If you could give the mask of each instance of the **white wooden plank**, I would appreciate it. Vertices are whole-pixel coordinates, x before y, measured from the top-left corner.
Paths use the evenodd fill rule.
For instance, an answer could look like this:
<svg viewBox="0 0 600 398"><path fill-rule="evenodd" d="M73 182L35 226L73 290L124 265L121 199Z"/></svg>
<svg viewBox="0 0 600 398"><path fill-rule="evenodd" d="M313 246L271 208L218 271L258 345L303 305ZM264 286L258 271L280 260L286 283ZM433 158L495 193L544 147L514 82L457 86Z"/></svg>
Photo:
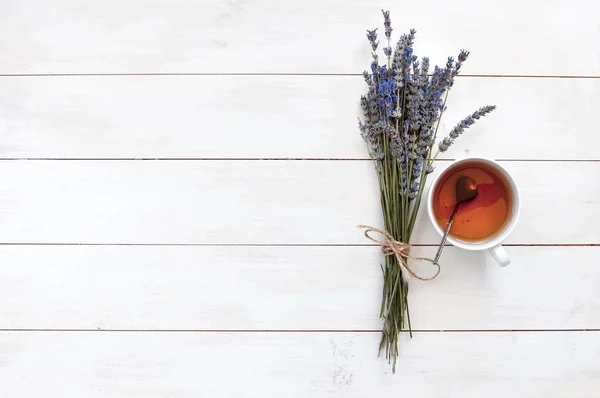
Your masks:
<svg viewBox="0 0 600 398"><path fill-rule="evenodd" d="M223 73L359 73L368 66L370 51L364 35L366 30L382 26L380 7L367 0L306 1L301 3L280 2L275 0L208 0L152 1L138 0L98 2L24 0L6 4L0 17L0 51L3 55L0 74L37 73L154 73L158 72ZM412 28L418 29L417 54L432 56L434 62L443 63L447 55L456 55L460 48L472 50L472 58L465 68L465 73L556 75L598 75L600 71L600 33L597 28L597 3L592 0L577 0L568 2L543 0L491 2L484 4L475 0L445 2L437 0L424 7L411 7L408 13L405 4L390 4L396 36Z"/></svg>
<svg viewBox="0 0 600 398"><path fill-rule="evenodd" d="M0 163L0 243L135 243L253 244L368 244L357 224L381 226L377 180L370 161L4 161ZM522 244L549 243L553 244L598 243L597 223L600 218L600 209L597 205L600 181L591 177L600 174L600 162L504 162L507 169L512 172L522 191L522 218L507 242ZM439 238L422 209L412 242L438 244ZM577 185L577 195L565 187L566 182ZM586 175L590 177L585 183L577 184Z"/></svg>
<svg viewBox="0 0 600 398"><path fill-rule="evenodd" d="M424 397L504 397L535 398L550 397L595 398L600 387L600 347L598 332L568 333L434 333L418 334L409 342L407 337L401 340L401 352L396 375L391 375L386 360L376 357L378 334L330 333L224 333L92 333L3 333L0 348L0 385L4 393L12 398L39 396L88 397L233 397L352 397L401 395Z"/></svg>
<svg viewBox="0 0 600 398"><path fill-rule="evenodd" d="M380 251L374 247L263 247L17 246L1 246L0 251L0 329L151 330L379 330L382 324L378 318L382 284ZM600 271L597 265L600 247L509 247L512 263L509 268L501 268L484 254L447 248L442 258L443 270L438 279L426 283L415 280L411 282L410 304L413 329L425 330L600 329L600 303L597 292L600 285ZM436 248L416 248L413 254L432 256ZM431 270L413 263L414 268L425 274Z"/></svg>
<svg viewBox="0 0 600 398"><path fill-rule="evenodd" d="M7 77L0 79L0 156L7 158L157 158L366 158L368 154L357 128L358 100L365 90L362 77L336 76L90 76L84 77ZM599 159L596 149L600 144L600 133L595 112L600 106L600 79L566 79L474 78L464 77L455 84L448 101L449 108L442 120L439 136L443 136L464 116L485 104L497 104L498 110L471 128L446 155L450 158L471 153L505 159Z"/></svg>

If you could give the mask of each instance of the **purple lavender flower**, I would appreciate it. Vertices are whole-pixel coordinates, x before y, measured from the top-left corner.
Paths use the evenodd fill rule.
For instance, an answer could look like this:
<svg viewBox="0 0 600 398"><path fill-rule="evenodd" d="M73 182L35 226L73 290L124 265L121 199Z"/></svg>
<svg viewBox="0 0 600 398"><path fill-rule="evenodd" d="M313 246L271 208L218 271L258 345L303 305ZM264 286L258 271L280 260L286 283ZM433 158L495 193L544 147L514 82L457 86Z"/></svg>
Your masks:
<svg viewBox="0 0 600 398"><path fill-rule="evenodd" d="M395 130L393 126L387 120L383 119L374 125L374 128L377 134L382 134L390 136L394 134Z"/></svg>
<svg viewBox="0 0 600 398"><path fill-rule="evenodd" d="M420 185L418 180L415 180L411 182L410 187L408 194L409 199L411 200L415 199L418 194L419 188Z"/></svg>
<svg viewBox="0 0 600 398"><path fill-rule="evenodd" d="M370 71L364 71L363 77L368 87L367 93L361 97L361 107L365 120L358 123L363 139L367 142L372 158L377 160L387 156L384 152L384 146L398 162L399 169L404 175L399 181L400 194L413 197L420 186L421 175L433 172L430 161L439 119L445 108L445 99L447 95L469 54L467 50L461 50L456 59L449 57L443 67L434 66L431 72L429 58L425 57L419 61L413 51L413 47L416 31L412 29L400 37L394 50L388 45L383 47L383 52L388 60L387 65L380 65L377 50L379 45L377 29L368 30L366 35L372 50L372 59ZM481 108L457 124L439 144L438 148L442 152L446 151L459 136L478 119L492 111L494 107L489 106ZM385 38L390 42L392 29L389 11L382 10L384 20Z"/></svg>
<svg viewBox="0 0 600 398"><path fill-rule="evenodd" d="M407 195L409 191L407 178L406 175L403 175L401 180L400 183L400 194L404 196L405 195Z"/></svg>
<svg viewBox="0 0 600 398"><path fill-rule="evenodd" d="M388 65L392 64L391 63L392 49L389 44L390 42L392 30L391 23L390 15L389 11L386 11L382 10L383 18L384 16L384 21L385 35L387 39L388 45L383 48L383 51L385 55L388 60Z"/></svg>
<svg viewBox="0 0 600 398"><path fill-rule="evenodd" d="M495 109L496 109L496 106L488 106L490 105L482 107L480 109L474 112L471 116L475 119L479 119L480 117L484 116L488 113L489 113Z"/></svg>
<svg viewBox="0 0 600 398"><path fill-rule="evenodd" d="M423 158L421 157L417 157L414 162L412 166L412 177L413 179L417 179L420 175L422 171L423 162Z"/></svg>
<svg viewBox="0 0 600 398"><path fill-rule="evenodd" d="M428 74L429 68L429 62L430 62L428 57L424 57L422 58L421 67L421 75L425 76Z"/></svg>
<svg viewBox="0 0 600 398"><path fill-rule="evenodd" d="M380 79L379 83L377 86L378 102L382 110L382 113L389 117L393 113L396 102L396 83L394 79L389 77L387 78Z"/></svg>
<svg viewBox="0 0 600 398"><path fill-rule="evenodd" d="M372 51L372 52L376 52L378 46L377 37L377 29L373 29L375 30L367 30L367 37L371 45Z"/></svg>
<svg viewBox="0 0 600 398"><path fill-rule="evenodd" d="M384 17L385 36L389 39L391 38L392 29L391 24L390 13L391 12L382 10L382 13Z"/></svg>
<svg viewBox="0 0 600 398"><path fill-rule="evenodd" d="M457 139L459 135L463 133L465 129L469 127L475 123L475 120L471 115L460 122L450 131L449 136L452 140Z"/></svg>
<svg viewBox="0 0 600 398"><path fill-rule="evenodd" d="M409 68L416 59L413 55L413 46L416 30L411 29L409 34L403 34L398 42L393 59L392 68L397 76L397 82L398 86L403 86L405 81L407 80L410 72Z"/></svg>
<svg viewBox="0 0 600 398"><path fill-rule="evenodd" d="M408 168L408 164L410 155L410 145L409 126L409 122L405 121L403 126L402 127L402 131L403 132L399 133L402 144L404 148L404 156L402 159L398 159L403 161L405 170L409 169Z"/></svg>
<svg viewBox="0 0 600 398"><path fill-rule="evenodd" d="M392 154L399 162L403 163L405 160L406 152L401 137L398 135L392 135L390 142L391 144L391 148Z"/></svg>
<svg viewBox="0 0 600 398"><path fill-rule="evenodd" d="M461 49L458 56L458 62L456 62L454 69L452 72L451 77L452 78L451 85L453 84L453 80L459 73L462 65L467 59L470 53L467 51L463 49Z"/></svg>
<svg viewBox="0 0 600 398"><path fill-rule="evenodd" d="M497 106L484 106L467 117L459 122L450 132L448 137L445 137L439 145L439 151L444 152L453 144L455 139L464 132L464 130L468 128L472 125L479 119L494 110Z"/></svg>
<svg viewBox="0 0 600 398"><path fill-rule="evenodd" d="M450 138L446 137L439 143L439 150L440 152L444 152L450 147L453 142Z"/></svg>
<svg viewBox="0 0 600 398"><path fill-rule="evenodd" d="M415 75L420 75L420 68L419 70L420 65L419 61L415 61L412 63L413 73Z"/></svg>

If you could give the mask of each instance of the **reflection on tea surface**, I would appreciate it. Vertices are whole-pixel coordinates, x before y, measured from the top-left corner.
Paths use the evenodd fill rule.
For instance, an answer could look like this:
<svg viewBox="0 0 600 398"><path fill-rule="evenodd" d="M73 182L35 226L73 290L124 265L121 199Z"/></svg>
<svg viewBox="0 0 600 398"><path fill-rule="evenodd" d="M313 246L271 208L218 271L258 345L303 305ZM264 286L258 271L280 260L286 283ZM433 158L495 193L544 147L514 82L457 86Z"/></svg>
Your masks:
<svg viewBox="0 0 600 398"><path fill-rule="evenodd" d="M482 163L473 162L461 164L458 168L445 171L438 183L433 198L433 207L436 220L443 230L446 226L456 204L456 183L459 178L464 175L468 176L474 180L478 188L478 194L476 198L468 202L461 204L450 231L450 236L464 241L478 241L485 240L501 230L508 218L512 210L511 192L508 184L496 173L494 169Z"/></svg>

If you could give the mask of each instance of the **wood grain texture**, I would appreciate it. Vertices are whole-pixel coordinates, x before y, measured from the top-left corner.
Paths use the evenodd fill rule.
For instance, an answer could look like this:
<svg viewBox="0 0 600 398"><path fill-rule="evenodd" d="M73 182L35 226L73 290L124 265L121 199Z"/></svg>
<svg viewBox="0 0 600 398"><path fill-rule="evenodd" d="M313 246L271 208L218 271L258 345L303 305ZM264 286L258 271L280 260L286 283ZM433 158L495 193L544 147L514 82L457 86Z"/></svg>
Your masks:
<svg viewBox="0 0 600 398"><path fill-rule="evenodd" d="M243 397L285 396L290 397L351 397L405 395L425 397L492 397L546 398L550 397L595 398L600 384L598 333L418 333L410 342L406 335L401 339L402 353L396 375L389 374L389 364L375 355L379 338L378 334L332 333L256 333L92 333L3 333L0 348L0 385L7 396L18 398L46 395L70 397L196 397L200 396Z"/></svg>
<svg viewBox="0 0 600 398"><path fill-rule="evenodd" d="M512 265L500 269L486 254L445 249L440 278L428 283L411 282L410 305L415 338L402 333L398 371L393 377L386 361L377 357L382 253L363 237L356 224L381 225L376 177L366 151L357 131L358 99L364 88L359 75L371 62L364 31L381 25L380 7L367 0L284 2L272 0L108 0L101 2L23 0L3 3L0 26L0 389L2 397L108 397L112 398L193 397L385 397L596 398L600 385L599 221L600 169L596 112L600 104L600 34L596 1L510 0L498 4L464 0L421 5L391 4L395 37L413 27L418 29L416 52L439 64L463 47L472 52L452 93L441 129L445 132L470 111L489 102L499 109L477 125L447 153L448 159L472 154L510 160L503 163L521 186L523 217L508 241ZM412 243L435 245L439 240L422 210ZM431 256L436 247L416 247L412 254ZM192 158L197 160L133 161L139 158ZM418 272L428 273L427 263L413 263ZM289 158L342 160L284 161ZM568 184L577 188L577 197L564 188ZM279 161L199 159L283 159ZM25 158L66 160L13 160Z"/></svg>
<svg viewBox="0 0 600 398"><path fill-rule="evenodd" d="M380 330L381 323L378 317L383 277L378 265L383 259L377 247L264 247L0 246L0 306L2 310L0 329L177 330ZM512 265L502 269L486 254L447 248L442 258L443 271L436 280L427 283L412 280L410 301L413 329L425 330L600 329L600 303L597 293L600 286L600 271L597 265L600 247L509 247ZM416 248L413 254L432 256L436 248ZM412 267L424 274L432 271L427 266L413 262Z"/></svg>
<svg viewBox="0 0 600 398"><path fill-rule="evenodd" d="M379 196L375 171L370 161L323 162L319 161L50 161L0 161L0 243L198 244L369 244L357 226L361 224L380 226ZM506 169L513 174L521 189L523 211L519 224L506 242L520 244L599 244L597 225L600 215L597 204L600 182L592 178L578 186L577 197L564 189L564 181L578 181L584 175L599 175L600 162L505 162ZM422 208L412 243L437 244L439 239ZM449 163L439 162L438 168Z"/></svg>
<svg viewBox="0 0 600 398"><path fill-rule="evenodd" d="M380 8L368 0L306 1L298 4L273 0L204 0L152 1L138 0L83 3L73 0L47 2L43 0L26 0L7 3L0 18L0 51L3 55L0 74L43 73L266 73L360 73L370 64L369 47L364 35L366 30L382 26ZM513 0L483 5L476 0L462 0L452 2L437 2L429 7L411 7L408 13L404 4L390 4L396 36L412 28L419 30L416 53L431 56L434 63L444 63L447 56L455 56L463 46L473 53L464 71L469 74L600 75L599 32L597 28L596 2L592 0L558 1L536 0L526 2Z"/></svg>
<svg viewBox="0 0 600 398"><path fill-rule="evenodd" d="M103 76L95 77L0 77L0 158L352 158L366 158L368 154L357 127L359 97L365 89L361 76ZM495 103L499 109L472 127L445 155L449 159L474 153L494 158L523 159L599 160L598 152L590 149L600 146L600 130L597 124L596 111L600 106L600 79L536 79L506 78L498 79L460 77L450 94L447 111L442 119L439 136L444 136L461 119L482 105Z"/></svg>

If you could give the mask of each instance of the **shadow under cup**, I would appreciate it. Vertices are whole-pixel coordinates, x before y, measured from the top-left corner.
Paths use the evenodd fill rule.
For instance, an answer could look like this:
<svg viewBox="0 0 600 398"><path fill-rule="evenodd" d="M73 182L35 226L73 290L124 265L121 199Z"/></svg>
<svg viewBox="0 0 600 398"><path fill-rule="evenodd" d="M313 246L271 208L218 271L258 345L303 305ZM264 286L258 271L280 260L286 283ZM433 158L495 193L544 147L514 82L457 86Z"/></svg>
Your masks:
<svg viewBox="0 0 600 398"><path fill-rule="evenodd" d="M428 198L428 204L430 217L438 233L442 234L456 205L456 182L459 177L466 175L474 180L478 188L478 194L476 198L460 205L449 234L449 242L464 249L479 250L498 245L512 229L516 221L519 203L518 195L514 181L506 171L496 163L490 160L481 158L470 158L454 162L433 179Z"/></svg>

